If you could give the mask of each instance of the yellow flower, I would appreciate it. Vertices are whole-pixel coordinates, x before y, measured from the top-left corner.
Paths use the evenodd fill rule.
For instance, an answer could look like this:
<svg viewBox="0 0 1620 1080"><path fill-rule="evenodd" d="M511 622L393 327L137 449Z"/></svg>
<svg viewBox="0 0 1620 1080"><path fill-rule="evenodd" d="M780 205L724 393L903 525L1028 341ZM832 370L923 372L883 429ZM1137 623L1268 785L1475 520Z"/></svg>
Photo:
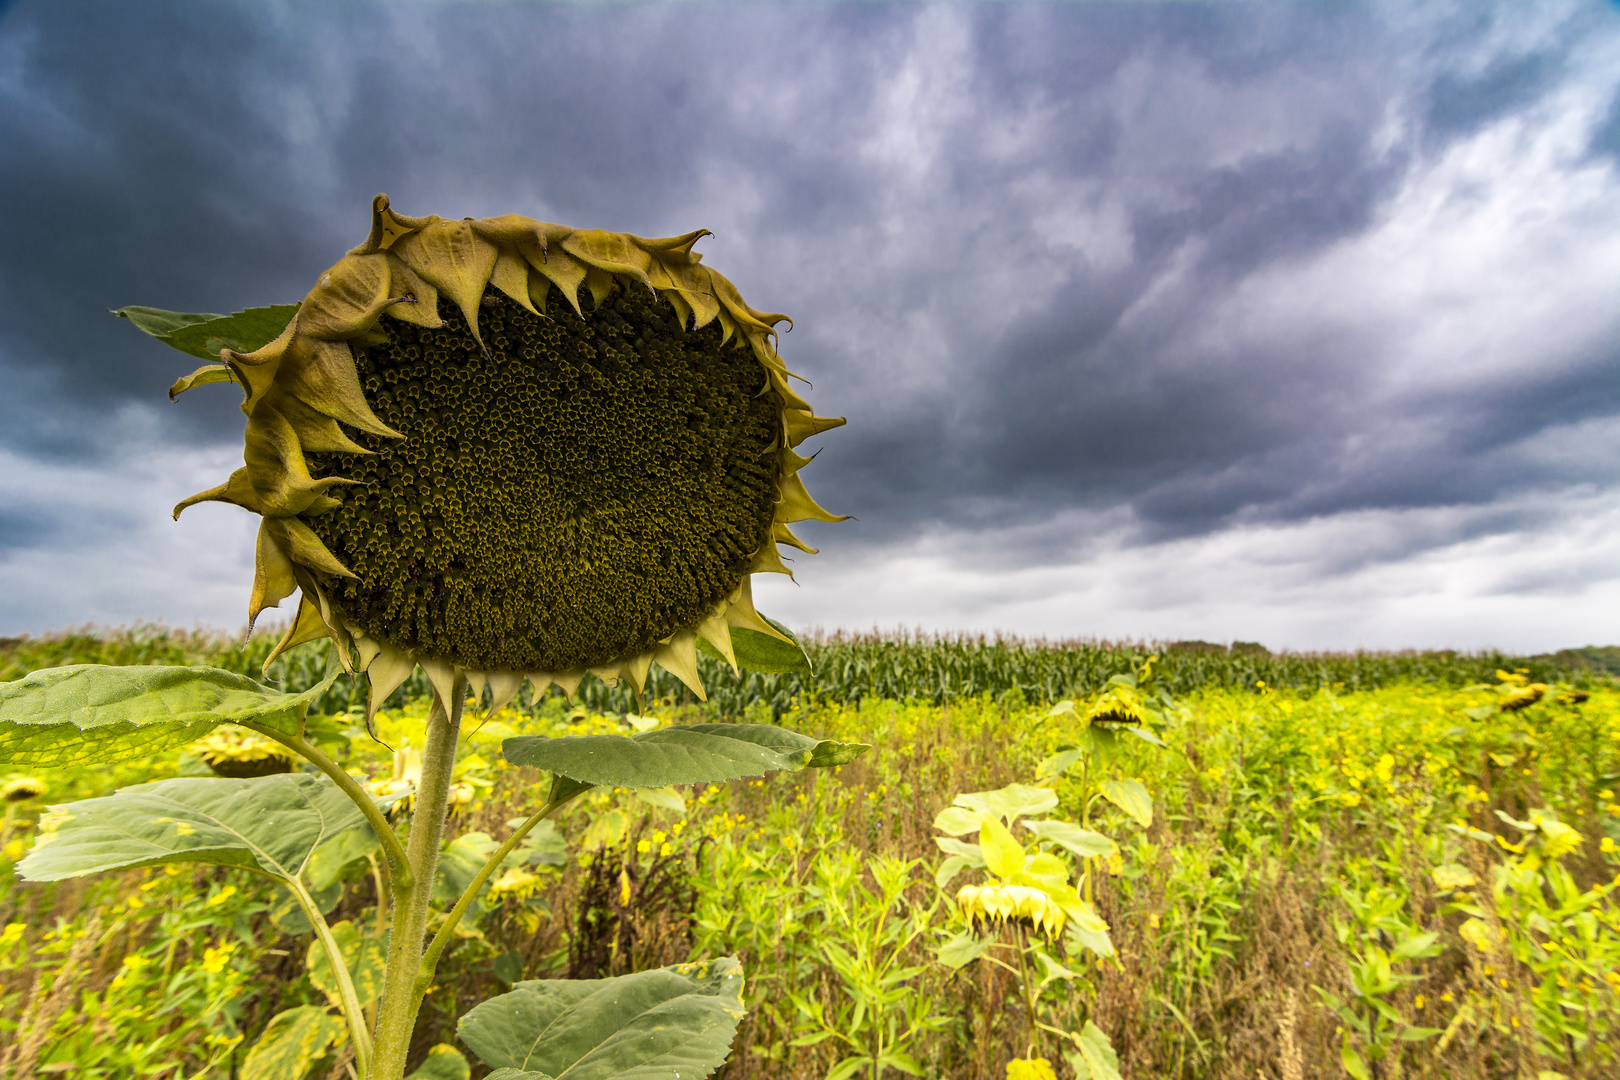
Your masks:
<svg viewBox="0 0 1620 1080"><path fill-rule="evenodd" d="M233 942L225 942L217 946L208 947L204 950L202 966L204 971L210 974L219 974L225 969L231 956L234 952L236 947Z"/></svg>
<svg viewBox="0 0 1620 1080"><path fill-rule="evenodd" d="M217 775L233 778L250 778L291 772L295 755L274 741L255 732L229 727L220 727L191 745L193 749Z"/></svg>
<svg viewBox="0 0 1620 1080"><path fill-rule="evenodd" d="M1006 1072L1007 1080L1056 1080L1056 1076L1052 1063L1042 1058L1034 1059L1013 1059L1008 1062Z"/></svg>
<svg viewBox="0 0 1620 1080"><path fill-rule="evenodd" d="M1425 1008L1426 1002L1427 1000L1423 994L1421 992L1415 996L1414 1003L1415 1008L1421 1011Z"/></svg>
<svg viewBox="0 0 1620 1080"><path fill-rule="evenodd" d="M206 901L206 906L211 908L220 906L230 900L237 892L236 886L232 885L226 885L219 892L215 894Z"/></svg>
<svg viewBox="0 0 1620 1080"><path fill-rule="evenodd" d="M652 845L648 840L643 839L637 842L636 849L639 854L645 854L651 851Z"/></svg>
<svg viewBox="0 0 1620 1080"><path fill-rule="evenodd" d="M26 928L25 924L20 922L13 922L7 924L0 932L0 947L8 946L20 940Z"/></svg>
<svg viewBox="0 0 1620 1080"><path fill-rule="evenodd" d="M7 803L18 803L39 797L45 793L47 789L43 782L34 777L24 776L14 778L6 782L0 789L0 801Z"/></svg>
<svg viewBox="0 0 1620 1080"><path fill-rule="evenodd" d="M489 894L492 899L502 899L508 897L519 899L528 898L539 886L542 880L539 876L521 867L514 867L507 870L491 884Z"/></svg>
<svg viewBox="0 0 1620 1080"><path fill-rule="evenodd" d="M170 395L210 382L234 381L245 391L245 464L223 484L181 502L175 513L203 500L234 503L261 517L249 620L299 591L299 612L272 654L325 635L370 679L368 714L421 663L446 705L457 675L492 689L496 709L509 702L525 679L572 694L587 673L640 690L654 661L703 697L695 659L699 640L733 663L730 629L737 627L783 638L752 606L750 574L787 571L778 543L812 551L788 529L797 520L837 521L805 492L796 445L844 421L814 416L777 354L775 326L787 316L756 311L691 249L706 230L661 240L547 224L517 216L463 221L399 216L379 194L367 239L323 274L277 338L250 352L221 348L220 361L177 381Z"/></svg>
<svg viewBox="0 0 1620 1080"><path fill-rule="evenodd" d="M6 858L14 862L21 860L27 849L25 842L19 839L7 842L2 849Z"/></svg>
<svg viewBox="0 0 1620 1080"><path fill-rule="evenodd" d="M1615 853L1617 849L1614 840L1608 836L1604 836L1600 842L1600 851L1605 854L1611 854Z"/></svg>

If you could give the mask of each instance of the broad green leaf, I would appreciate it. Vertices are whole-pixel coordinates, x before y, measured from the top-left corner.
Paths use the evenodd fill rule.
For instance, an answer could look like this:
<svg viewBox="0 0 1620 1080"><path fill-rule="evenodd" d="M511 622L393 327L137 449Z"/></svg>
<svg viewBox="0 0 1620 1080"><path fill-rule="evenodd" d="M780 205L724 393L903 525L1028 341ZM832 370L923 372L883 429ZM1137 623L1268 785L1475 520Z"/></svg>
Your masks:
<svg viewBox="0 0 1620 1080"><path fill-rule="evenodd" d="M1042 852L1026 858L1021 869L1011 877L1012 883L1031 886L1055 895L1064 890L1068 883L1068 867L1054 855Z"/></svg>
<svg viewBox="0 0 1620 1080"><path fill-rule="evenodd" d="M1122 1080L1118 1067L1118 1058L1106 1034L1092 1021L1088 1019L1076 1043L1077 1053L1064 1056L1075 1071L1077 1080Z"/></svg>
<svg viewBox="0 0 1620 1080"><path fill-rule="evenodd" d="M486 1065L576 1080L609 1080L618 1076L643 1080L701 1080L724 1062L744 1010L740 997L744 978L735 959L724 958L706 963L683 964L610 979L528 981L472 1009L458 1024L457 1034Z"/></svg>
<svg viewBox="0 0 1620 1080"><path fill-rule="evenodd" d="M455 902L470 885L489 857L500 845L484 832L467 833L444 845L438 861L431 898L434 903L446 904ZM490 882L486 881L482 892L487 890Z"/></svg>
<svg viewBox="0 0 1620 1080"><path fill-rule="evenodd" d="M554 1080L548 1074L532 1071L507 1068L501 1068L489 1073L485 1080Z"/></svg>
<svg viewBox="0 0 1620 1080"><path fill-rule="evenodd" d="M1365 1060L1360 1053L1351 1047L1347 1034L1341 1048L1341 1061L1346 1071L1356 1080L1371 1080L1371 1075Z"/></svg>
<svg viewBox="0 0 1620 1080"><path fill-rule="evenodd" d="M1119 854L1118 846L1112 839L1104 835L1072 823L1054 820L1041 819L1024 821L1023 825L1043 841L1050 841L1078 856L1085 858L1113 856Z"/></svg>
<svg viewBox="0 0 1620 1080"><path fill-rule="evenodd" d="M580 849L587 852L593 852L622 843L627 835L631 823L629 815L617 807L598 814L593 818L580 838Z"/></svg>
<svg viewBox="0 0 1620 1080"><path fill-rule="evenodd" d="M770 624L791 639L792 643L758 631L737 627L730 629L732 649L739 668L767 673L797 674L806 677L813 675L808 658L794 635L779 623L766 619ZM712 657L723 659L719 651L699 637L698 648Z"/></svg>
<svg viewBox="0 0 1620 1080"><path fill-rule="evenodd" d="M341 878L346 869L354 863L379 850L380 844L372 827L368 824L339 834L326 841L312 853L304 872L305 880L312 892L324 890Z"/></svg>
<svg viewBox="0 0 1620 1080"><path fill-rule="evenodd" d="M273 925L284 934L295 936L312 933L313 928L302 905L291 889L284 885L277 885L271 893L269 917ZM321 915L331 914L343 897L343 885L339 882L333 882L323 889L310 891L310 898Z"/></svg>
<svg viewBox="0 0 1620 1080"><path fill-rule="evenodd" d="M954 805L979 813L1002 819L1009 825L1019 817L1045 813L1057 808L1058 798L1054 790L1015 783L995 791L959 794L953 801Z"/></svg>
<svg viewBox="0 0 1620 1080"><path fill-rule="evenodd" d="M1042 990L1053 981L1070 981L1081 976L1080 973L1073 971L1037 947L1032 950L1039 965L1042 970L1042 977L1039 985Z"/></svg>
<svg viewBox="0 0 1620 1080"><path fill-rule="evenodd" d="M381 991L385 966L386 942L381 936L366 936L351 922L346 920L329 927L348 968L359 1003L364 1006L377 999ZM340 997L337 981L325 949L318 940L310 944L306 962L311 983L326 995L334 1006L339 1005Z"/></svg>
<svg viewBox="0 0 1620 1080"><path fill-rule="evenodd" d="M421 1068L406 1077L405 1080L466 1080L473 1075L473 1069L459 1050L447 1043L438 1043L428 1054L428 1061L421 1062Z"/></svg>
<svg viewBox="0 0 1620 1080"><path fill-rule="evenodd" d="M550 819L538 823L512 853L519 863L527 865L544 865L559 868L565 867L568 863L567 845L565 839L558 831L554 822Z"/></svg>
<svg viewBox="0 0 1620 1080"><path fill-rule="evenodd" d="M1025 856L1024 849L997 817L985 813L980 820L980 846L987 870L999 877L1008 878L1020 872L1024 868Z"/></svg>
<svg viewBox="0 0 1620 1080"><path fill-rule="evenodd" d="M978 814L963 807L953 806L941 810L936 816L933 823L934 828L943 832L950 836L959 836L976 831L979 827Z"/></svg>
<svg viewBox="0 0 1620 1080"><path fill-rule="evenodd" d="M405 1080L469 1080L471 1074L470 1065L465 1057L453 1047L447 1044L438 1044L429 1050L428 1057L421 1066L407 1076Z"/></svg>
<svg viewBox="0 0 1620 1080"><path fill-rule="evenodd" d="M976 959L995 943L990 939L980 939L969 933L959 933L941 943L937 950L937 957L940 962L955 970L959 970Z"/></svg>
<svg viewBox="0 0 1620 1080"><path fill-rule="evenodd" d="M1469 887L1475 884L1476 880L1473 874L1468 868L1452 863L1447 863L1434 868L1431 873L1437 887L1441 889L1451 890Z"/></svg>
<svg viewBox="0 0 1620 1080"><path fill-rule="evenodd" d="M137 305L130 305L110 312L116 316L130 319L141 331L165 341L171 333L185 327L226 317L215 313L179 313Z"/></svg>
<svg viewBox="0 0 1620 1080"><path fill-rule="evenodd" d="M600 735L549 738L533 736L505 740L502 753L511 764L543 769L581 783L632 788L660 788L672 785L715 782L760 775L772 771L841 765L870 749L868 745L819 740L770 725L702 724L658 729L630 736Z"/></svg>
<svg viewBox="0 0 1620 1080"><path fill-rule="evenodd" d="M218 361L221 348L227 347L239 352L252 352L278 337L300 306L294 304L251 308L229 315L175 313L149 307L129 306L115 310L114 314L130 319L138 328L169 345L200 359Z"/></svg>
<svg viewBox="0 0 1620 1080"><path fill-rule="evenodd" d="M673 787L662 788L637 788L635 794L640 800L657 807L669 810L683 817L687 814L685 798Z"/></svg>
<svg viewBox="0 0 1620 1080"><path fill-rule="evenodd" d="M968 843L951 837L935 837L935 843L939 848L949 854L963 857L976 862L979 867L984 866L984 857L980 845Z"/></svg>
<svg viewBox="0 0 1620 1080"><path fill-rule="evenodd" d="M953 855L943 861L936 870L935 879L937 887L943 889L958 873L967 868L983 868L983 859L971 860L967 857L962 855Z"/></svg>
<svg viewBox="0 0 1620 1080"><path fill-rule="evenodd" d="M317 1006L300 1006L280 1013L272 1018L258 1041L248 1053L241 1069L241 1080L302 1080L314 1063L326 1055L329 1048L347 1038L347 1029L342 1019Z"/></svg>
<svg viewBox="0 0 1620 1080"><path fill-rule="evenodd" d="M1106 799L1118 807L1144 827L1150 826L1152 822L1152 801L1146 789L1140 782L1132 780L1123 781L1109 780L1099 784L1099 793Z"/></svg>
<svg viewBox="0 0 1620 1080"><path fill-rule="evenodd" d="M299 876L317 847L332 837L366 823L360 811L328 777L303 774L280 774L252 779L174 779L123 789L113 795L54 807L41 824L41 835L31 853L17 867L27 881L52 881L101 871L184 862L199 862L247 868L287 881Z"/></svg>
<svg viewBox="0 0 1620 1080"><path fill-rule="evenodd" d="M1063 775L1075 764L1084 759L1085 752L1078 749L1068 749L1055 754L1043 760L1037 765L1035 775L1038 780L1048 779ZM1071 705L1069 712L1073 712L1072 703L1066 703Z"/></svg>
<svg viewBox="0 0 1620 1080"><path fill-rule="evenodd" d="M1161 748L1167 748L1168 744L1149 728L1140 726L1124 728L1129 733L1144 741Z"/></svg>
<svg viewBox="0 0 1620 1080"><path fill-rule="evenodd" d="M1067 918L1066 937L1071 953L1085 948L1105 958L1115 955L1107 924L1086 901L1074 895L1059 900Z"/></svg>
<svg viewBox="0 0 1620 1080"><path fill-rule="evenodd" d="M243 676L210 667L73 665L36 671L21 679L0 684L0 765L65 766L140 758L191 742L225 722L253 722L292 734L307 709L336 679L337 671L301 694L284 694Z"/></svg>

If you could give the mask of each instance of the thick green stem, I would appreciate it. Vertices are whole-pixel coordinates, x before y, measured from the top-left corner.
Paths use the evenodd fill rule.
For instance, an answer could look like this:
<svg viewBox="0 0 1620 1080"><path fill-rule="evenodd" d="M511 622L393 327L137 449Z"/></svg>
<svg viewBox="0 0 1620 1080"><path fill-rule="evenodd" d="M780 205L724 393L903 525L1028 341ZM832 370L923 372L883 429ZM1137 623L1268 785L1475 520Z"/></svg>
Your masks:
<svg viewBox="0 0 1620 1080"><path fill-rule="evenodd" d="M301 735L290 736L269 727L245 721L241 726L247 727L289 748L313 764L334 781L337 785L356 805L367 819L383 848L396 896L410 888L411 870L403 847L386 817L360 782Z"/></svg>
<svg viewBox="0 0 1620 1080"><path fill-rule="evenodd" d="M402 1079L418 1012L429 984L419 980L436 866L443 834L466 688L464 676L455 679L449 704L436 694L428 719L421 775L416 792L406 853L411 886L401 891L396 877L393 927L390 935L385 979L378 1010L373 1071L361 1080L398 1080Z"/></svg>
<svg viewBox="0 0 1620 1080"><path fill-rule="evenodd" d="M337 944L325 919L301 882L295 879L290 880L278 879L290 890L300 905L326 955L339 989L339 1005L349 1029L354 1048L356 1067L363 1078L369 1074L373 1049L371 1034L348 968L346 960Z"/></svg>
<svg viewBox="0 0 1620 1080"><path fill-rule="evenodd" d="M419 981L423 988L431 984L439 959L465 912L477 896L485 883L530 831L567 800L554 800L548 802L521 824L508 839L490 856L444 920L423 957L420 968Z"/></svg>

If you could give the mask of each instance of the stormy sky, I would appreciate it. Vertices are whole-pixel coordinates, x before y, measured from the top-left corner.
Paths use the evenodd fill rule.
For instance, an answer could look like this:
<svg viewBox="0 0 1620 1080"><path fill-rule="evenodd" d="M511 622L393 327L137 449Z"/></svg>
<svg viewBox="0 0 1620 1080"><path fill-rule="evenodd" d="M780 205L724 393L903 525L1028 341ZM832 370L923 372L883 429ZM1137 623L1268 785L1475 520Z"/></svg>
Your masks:
<svg viewBox="0 0 1620 1080"><path fill-rule="evenodd" d="M711 228L700 248L755 307L795 317L781 350L820 413L849 417L804 476L824 504L859 520L802 530L823 551L759 590L761 608L796 627L964 629L1062 637L1258 640L1274 648L1498 647L1530 651L1620 640L1620 8L1600 2L1476 3L660 4L197 2L20 2L0 9L0 635L146 620L237 628L245 616L255 521L236 507L204 505L173 524L168 508L239 465L241 419L231 387L204 388L170 406L164 389L194 363L105 313L126 303L217 313L298 299L367 229L370 196L384 190L403 214L530 217L657 236Z"/></svg>

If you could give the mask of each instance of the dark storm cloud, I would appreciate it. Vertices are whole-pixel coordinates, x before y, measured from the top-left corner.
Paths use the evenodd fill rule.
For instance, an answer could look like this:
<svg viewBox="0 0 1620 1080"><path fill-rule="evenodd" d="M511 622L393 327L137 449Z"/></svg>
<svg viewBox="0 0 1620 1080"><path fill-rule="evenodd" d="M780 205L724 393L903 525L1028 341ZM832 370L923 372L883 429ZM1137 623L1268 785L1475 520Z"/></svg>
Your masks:
<svg viewBox="0 0 1620 1080"><path fill-rule="evenodd" d="M160 444L215 447L239 434L241 420L218 387L168 407L161 392L190 363L103 313L126 302L214 312L298 298L321 270L363 235L369 196L385 189L404 213L531 216L658 235L715 227L702 249L756 304L796 316L783 355L815 379L818 410L851 417L808 474L829 505L862 518L837 536L846 552L935 532L1025 529L1005 563L1066 557L1060 515L1124 513L1148 541L1366 509L1488 504L1517 492L1618 481L1615 455L1535 452L1539 439L1620 414L1616 353L1592 348L1458 384L1430 381L1401 396L1376 332L1280 332L1303 319L1285 288L1290 274L1377 231L1415 174L1502 119L1530 114L1573 85L1608 96L1588 135L1593 153L1616 154L1614 80L1594 83L1577 53L1617 21L1602 7L1573 5L1520 35L1502 10L1464 4L1432 18L1352 5L760 6L19 4L0 21L0 251L1 443L34 460L105 460ZM1275 294L1240 333L1220 330L1245 288L1266 280ZM6 518L0 548L44 543L50 523ZM1468 527L1514 529L1515 521L1483 514ZM1411 551L1446 539L1413 533Z"/></svg>

